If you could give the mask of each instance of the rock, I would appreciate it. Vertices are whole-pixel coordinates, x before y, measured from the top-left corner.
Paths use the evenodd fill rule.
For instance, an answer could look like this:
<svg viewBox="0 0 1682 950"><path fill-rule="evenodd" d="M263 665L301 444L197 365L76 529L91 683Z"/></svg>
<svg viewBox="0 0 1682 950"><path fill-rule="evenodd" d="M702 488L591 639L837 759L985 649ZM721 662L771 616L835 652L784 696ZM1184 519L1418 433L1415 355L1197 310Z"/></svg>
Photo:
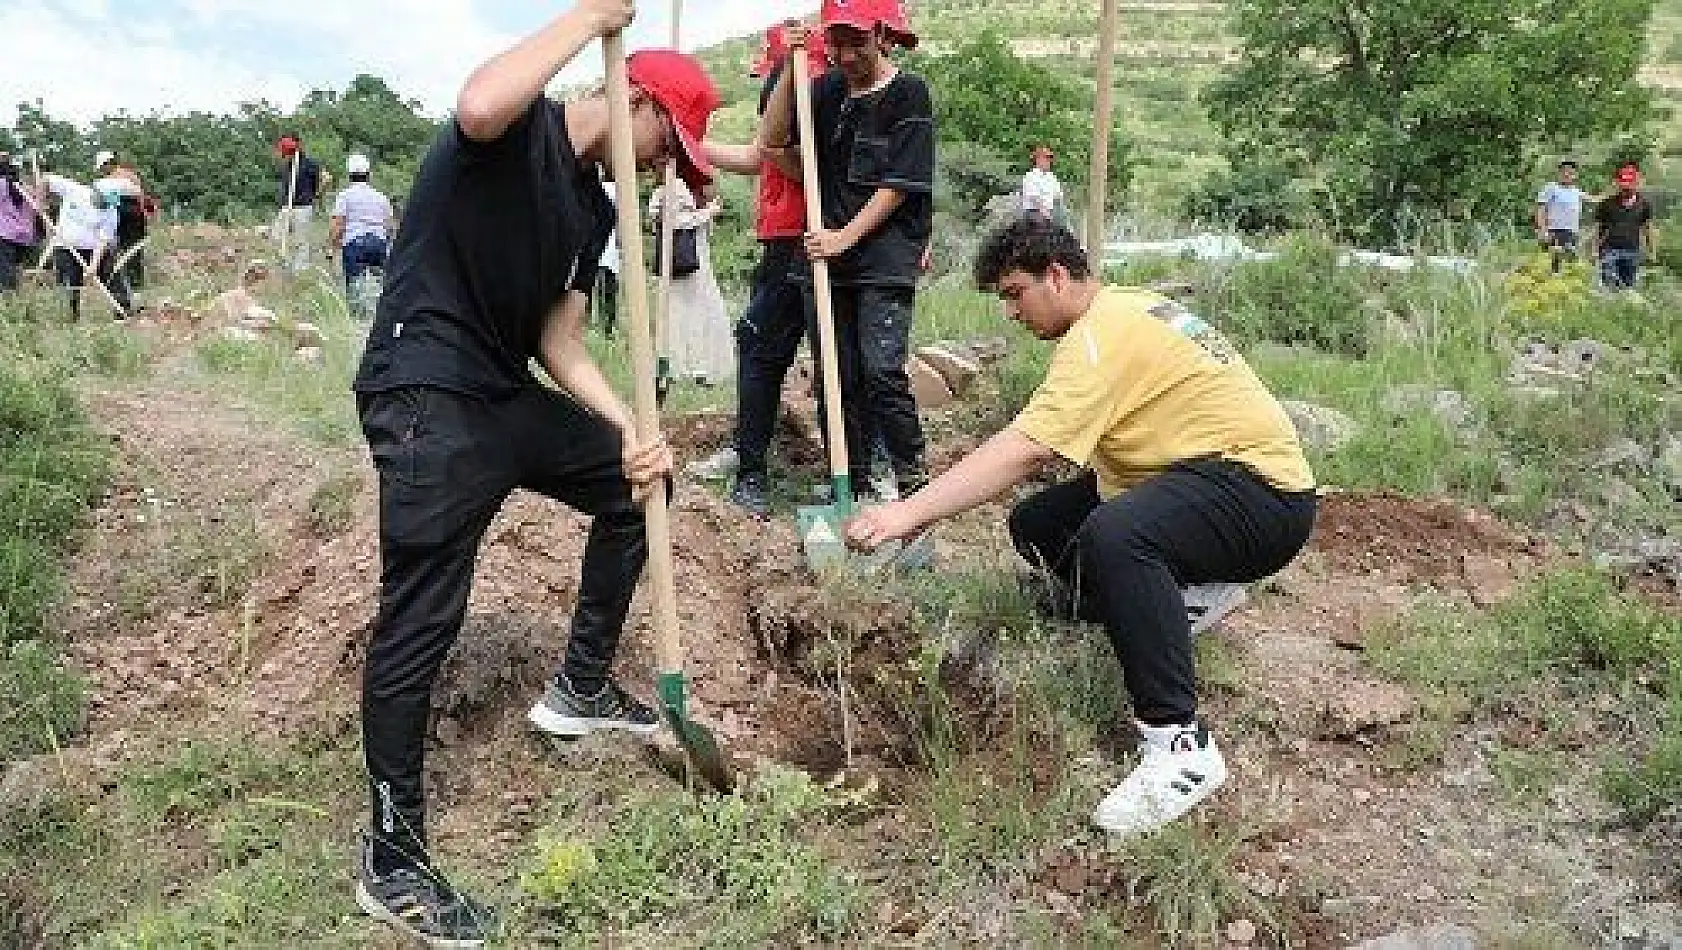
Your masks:
<svg viewBox="0 0 1682 950"><path fill-rule="evenodd" d="M293 355L301 362L311 365L321 365L324 361L324 351L319 347L308 346L299 347Z"/></svg>
<svg viewBox="0 0 1682 950"><path fill-rule="evenodd" d="M1350 950L1476 950L1476 939L1471 931L1458 925L1448 924L1436 924L1428 926L1407 929L1355 945Z"/></svg>
<svg viewBox="0 0 1682 950"><path fill-rule="evenodd" d="M954 394L942 375L919 358L914 356L906 365L906 372L910 378L913 395L919 410L928 410L942 408L951 404L954 399Z"/></svg>
<svg viewBox="0 0 1682 950"><path fill-rule="evenodd" d="M739 469L740 459L734 447L725 447L704 459L692 464L685 469L685 474L694 479L705 481L721 481L727 479Z"/></svg>
<svg viewBox="0 0 1682 950"><path fill-rule="evenodd" d="M1456 390L1436 389L1420 384L1404 384L1390 388L1382 398L1381 405L1385 411L1394 415L1405 415L1421 412L1429 412L1447 425L1457 430L1469 429L1475 421L1475 412L1466 397Z"/></svg>
<svg viewBox="0 0 1682 950"><path fill-rule="evenodd" d="M1321 706L1314 734L1314 738L1337 740L1351 739L1402 722L1414 712L1415 704L1411 696L1400 686L1381 682L1356 680L1345 683L1340 691L1325 698Z"/></svg>
<svg viewBox="0 0 1682 950"><path fill-rule="evenodd" d="M1661 537L1642 540L1636 544L1636 552L1639 557L1656 566L1672 563L1682 562L1682 540Z"/></svg>
<svg viewBox="0 0 1682 950"><path fill-rule="evenodd" d="M1306 447L1322 451L1330 451L1341 447L1353 439L1360 431L1359 425L1353 418L1338 410L1297 400L1284 400L1281 404Z"/></svg>
<svg viewBox="0 0 1682 950"><path fill-rule="evenodd" d="M1009 340L1004 337L986 337L969 340L965 345L967 349L979 360L985 364L1003 360L1010 352Z"/></svg>
<svg viewBox="0 0 1682 950"><path fill-rule="evenodd" d="M307 322L300 322L294 325L293 332L294 345L299 348L314 347L319 348L325 343L325 336L315 324Z"/></svg>
<svg viewBox="0 0 1682 950"><path fill-rule="evenodd" d="M1586 374L1591 373L1602 366L1613 351L1607 345L1595 340L1586 338L1572 341L1560 348L1556 365L1562 370Z"/></svg>
<svg viewBox="0 0 1682 950"><path fill-rule="evenodd" d="M1658 450L1655 462L1656 474L1661 484L1677 498L1682 499L1682 437L1669 436Z"/></svg>
<svg viewBox="0 0 1682 950"><path fill-rule="evenodd" d="M1146 286L1149 290L1172 298L1181 300L1193 296L1197 293L1197 286L1190 281L1165 279L1151 282Z"/></svg>
<svg viewBox="0 0 1682 950"><path fill-rule="evenodd" d="M1639 443L1627 437L1616 441L1600 452L1593 464L1598 469L1613 469L1639 472L1648 469L1654 462L1654 454Z"/></svg>
<svg viewBox="0 0 1682 950"><path fill-rule="evenodd" d="M1601 501L1613 508L1635 508L1644 504L1645 500L1639 491L1628 482L1615 475L1606 475L1601 478L1598 488Z"/></svg>
<svg viewBox="0 0 1682 950"><path fill-rule="evenodd" d="M262 334L256 330L243 324L222 327L221 334L222 338L231 342L244 343L254 343L262 341Z"/></svg>
<svg viewBox="0 0 1682 950"><path fill-rule="evenodd" d="M1257 935L1257 927L1253 922L1246 919L1240 919L1232 922L1225 928L1225 934L1228 941L1237 944L1246 945L1252 943Z"/></svg>
<svg viewBox="0 0 1682 950"><path fill-rule="evenodd" d="M1461 572L1473 603L1480 608L1487 608L1508 599L1516 589L1515 572L1507 562L1490 556L1471 554L1463 554L1461 561Z"/></svg>
<svg viewBox="0 0 1682 950"><path fill-rule="evenodd" d="M915 357L939 373L945 381L949 389L956 395L963 395L981 372L982 366L979 360L962 346L947 342L941 342L919 348L915 353Z"/></svg>

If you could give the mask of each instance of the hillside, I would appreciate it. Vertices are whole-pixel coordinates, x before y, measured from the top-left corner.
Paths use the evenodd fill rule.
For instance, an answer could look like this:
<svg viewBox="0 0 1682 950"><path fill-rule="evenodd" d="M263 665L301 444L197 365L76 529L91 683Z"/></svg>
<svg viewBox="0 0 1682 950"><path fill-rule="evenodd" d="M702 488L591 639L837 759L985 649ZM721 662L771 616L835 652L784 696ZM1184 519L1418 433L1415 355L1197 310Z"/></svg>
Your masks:
<svg viewBox="0 0 1682 950"><path fill-rule="evenodd" d="M1197 99L1202 90L1237 59L1236 39L1228 33L1224 3L1196 0L1122 0L1118 42L1117 121L1139 144L1140 168L1130 200L1136 209L1172 212L1180 195L1223 164L1217 134ZM912 5L912 15L929 51L949 50L989 29L1008 37L1019 55L1045 59L1090 85L1094 74L1097 0L923 0ZM1658 0L1651 30L1649 64L1642 77L1658 94L1662 103L1682 115L1682 0ZM720 118L720 127L731 134L744 130L751 124L754 83L744 76L758 41L740 38L702 52L733 104ZM1656 179L1668 181L1682 173L1682 121L1660 123L1660 153L1650 172Z"/></svg>

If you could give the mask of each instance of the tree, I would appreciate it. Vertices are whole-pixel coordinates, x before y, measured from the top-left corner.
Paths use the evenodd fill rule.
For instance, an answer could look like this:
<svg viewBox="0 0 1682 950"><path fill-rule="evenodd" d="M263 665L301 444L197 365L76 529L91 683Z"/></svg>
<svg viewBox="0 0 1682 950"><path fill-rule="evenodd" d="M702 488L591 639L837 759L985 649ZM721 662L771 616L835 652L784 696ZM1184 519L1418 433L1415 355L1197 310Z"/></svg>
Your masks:
<svg viewBox="0 0 1682 950"><path fill-rule="evenodd" d="M32 103L18 103L16 107L17 117L11 137L19 149L33 150L44 168L79 175L91 164L94 154L73 123L54 119L47 114L43 103L38 100Z"/></svg>
<svg viewBox="0 0 1682 950"><path fill-rule="evenodd" d="M1650 96L1637 82L1653 0L1233 0L1234 25L1244 45L1245 63L1205 95L1212 117L1228 139L1228 158L1235 167L1252 163L1299 169L1313 182L1333 222L1347 237L1394 242L1410 216L1504 217L1528 207L1526 175L1547 156L1559 156L1581 142L1609 142L1622 159L1644 153L1653 110Z"/></svg>
<svg viewBox="0 0 1682 950"><path fill-rule="evenodd" d="M953 188L974 212L1004 184L1012 189L1027 166L1031 149L1044 143L1056 153L1059 176L1066 184L1084 188L1089 174L1093 112L1093 91L1040 63L1017 57L1003 37L990 30L948 55L916 55L908 58L906 66L924 77L931 87L938 134L943 147L943 168ZM1118 203L1130 183L1132 167L1130 144L1118 129L1111 140L1108 195ZM1014 173L1001 175L1001 168Z"/></svg>

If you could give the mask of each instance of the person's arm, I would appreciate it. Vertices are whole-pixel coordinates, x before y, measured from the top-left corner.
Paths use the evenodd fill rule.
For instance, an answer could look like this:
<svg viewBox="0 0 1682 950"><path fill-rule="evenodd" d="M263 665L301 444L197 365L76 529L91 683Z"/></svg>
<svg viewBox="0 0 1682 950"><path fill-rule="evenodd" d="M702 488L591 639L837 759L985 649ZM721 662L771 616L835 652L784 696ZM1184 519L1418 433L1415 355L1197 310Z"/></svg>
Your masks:
<svg viewBox="0 0 1682 950"><path fill-rule="evenodd" d="M888 541L905 539L938 522L985 503L1032 476L1040 466L1056 457L1056 453L1012 427L1001 431L909 498L870 509L848 522L845 533L850 544L870 550Z"/></svg>
<svg viewBox="0 0 1682 950"><path fill-rule="evenodd" d="M335 213L331 218L329 240L332 246L342 245L347 220L343 214Z"/></svg>
<svg viewBox="0 0 1682 950"><path fill-rule="evenodd" d="M636 13L634 0L580 0L576 6L512 48L481 65L470 76L456 99L456 122L467 139L482 142L495 141L530 108L556 74L596 38L625 28Z"/></svg>
<svg viewBox="0 0 1682 950"><path fill-rule="evenodd" d="M765 104L755 138L756 145L762 149L787 150L794 141L795 121L795 100L793 80L794 69L789 59L785 56L784 64L773 89ZM800 45L793 48L787 56L805 55L805 27L790 27L790 43L794 43L798 34Z"/></svg>
<svg viewBox="0 0 1682 950"><path fill-rule="evenodd" d="M545 322L540 343L539 361L552 380L588 410L606 421L621 433L623 465L635 499L641 500L657 479L666 477L674 467L672 452L664 440L645 445L639 444L632 414L614 391L588 352L584 336L584 329L588 311L588 296L583 292L573 288L552 309Z"/></svg>
<svg viewBox="0 0 1682 950"><path fill-rule="evenodd" d="M551 310L545 321L541 337L539 361L551 379L586 408L627 434L633 430L633 416L611 387L587 350L584 332L587 310L587 295L572 289Z"/></svg>
<svg viewBox="0 0 1682 950"><path fill-rule="evenodd" d="M745 176L754 176L758 174L764 157L756 142L745 145L737 145L718 142L709 139L703 142L703 150L708 161L716 168L734 174Z"/></svg>
<svg viewBox="0 0 1682 950"><path fill-rule="evenodd" d="M1545 235L1547 231L1546 206L1547 207L1545 199L1540 199L1536 205L1534 216L1534 225L1536 233L1540 236Z"/></svg>
<svg viewBox="0 0 1682 950"><path fill-rule="evenodd" d="M808 254L814 258L827 258L841 255L879 228L906 200L905 192L883 187L878 189L847 225L839 230L817 229L810 233L806 241Z"/></svg>

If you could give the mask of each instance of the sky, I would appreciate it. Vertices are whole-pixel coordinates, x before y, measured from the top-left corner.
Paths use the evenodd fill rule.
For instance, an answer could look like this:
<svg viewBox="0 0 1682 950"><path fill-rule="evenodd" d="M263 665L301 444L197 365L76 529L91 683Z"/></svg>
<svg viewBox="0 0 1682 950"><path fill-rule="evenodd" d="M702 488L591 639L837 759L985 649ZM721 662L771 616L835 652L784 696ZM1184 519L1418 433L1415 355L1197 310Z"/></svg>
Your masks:
<svg viewBox="0 0 1682 950"><path fill-rule="evenodd" d="M343 89L358 72L377 74L405 98L419 99L434 117L448 110L462 81L475 66L565 11L567 4L509 0L0 0L0 124L11 125L17 102L42 100L49 115L83 124L102 115L231 111L238 102L265 99L287 110L312 88ZM682 47L690 49L759 30L774 20L815 10L818 0L686 0L682 15ZM642 2L627 43L631 49L669 43L671 2ZM557 81L582 82L600 75L600 53L588 49Z"/></svg>

